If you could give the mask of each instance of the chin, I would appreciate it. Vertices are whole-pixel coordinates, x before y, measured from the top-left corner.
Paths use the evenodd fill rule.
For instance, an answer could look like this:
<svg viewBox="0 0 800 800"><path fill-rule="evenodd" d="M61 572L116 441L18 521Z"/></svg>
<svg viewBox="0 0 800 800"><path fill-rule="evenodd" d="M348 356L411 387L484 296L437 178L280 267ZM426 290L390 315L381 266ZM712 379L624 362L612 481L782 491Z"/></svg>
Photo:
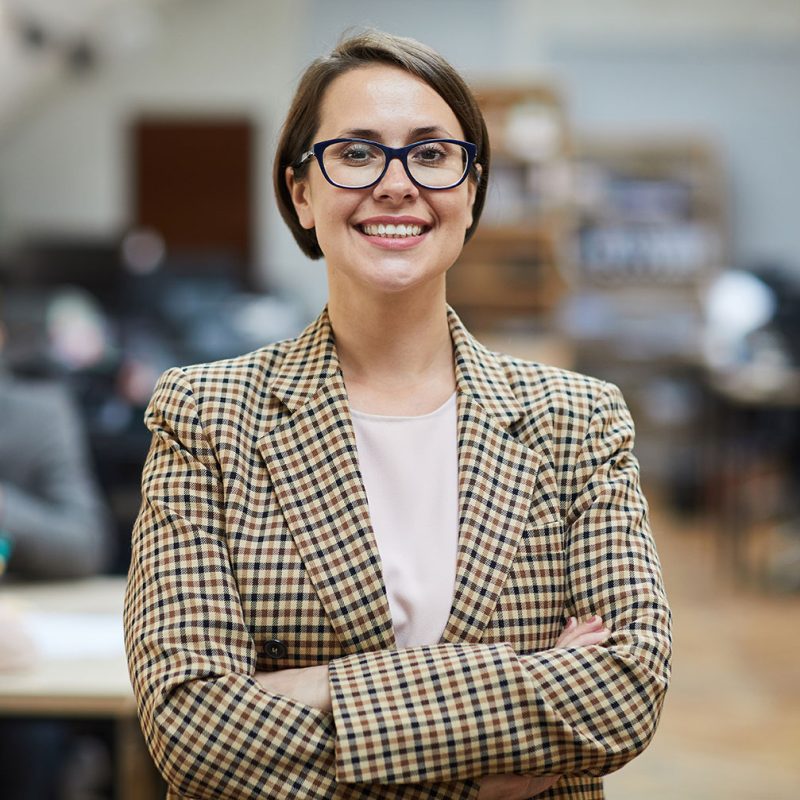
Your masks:
<svg viewBox="0 0 800 800"><path fill-rule="evenodd" d="M340 291L349 292L348 286L354 289L376 294L396 295L425 287L430 291L443 281L447 270L439 258L432 262L408 251L406 253L380 254L370 253L369 257L351 258L347 261L347 267L336 266L338 259L328 259L329 284L338 286Z"/></svg>

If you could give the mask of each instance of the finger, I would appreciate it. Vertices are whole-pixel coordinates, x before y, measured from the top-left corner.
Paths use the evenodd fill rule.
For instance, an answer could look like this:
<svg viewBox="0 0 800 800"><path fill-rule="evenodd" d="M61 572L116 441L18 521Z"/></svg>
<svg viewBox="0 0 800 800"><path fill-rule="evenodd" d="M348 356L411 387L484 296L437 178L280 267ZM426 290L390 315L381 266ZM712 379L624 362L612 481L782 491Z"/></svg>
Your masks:
<svg viewBox="0 0 800 800"><path fill-rule="evenodd" d="M608 628L604 628L598 631L592 631L583 633L572 639L567 646L572 647L582 647L601 644L611 636L611 632Z"/></svg>
<svg viewBox="0 0 800 800"><path fill-rule="evenodd" d="M577 625L577 621L575 617L570 616L565 627L556 642L556 646L563 646L571 637L573 631Z"/></svg>
<svg viewBox="0 0 800 800"><path fill-rule="evenodd" d="M571 617L557 641L555 646L560 647L567 646L575 637L585 633L600 630L603 626L603 619L597 615L587 617L583 622L578 622L575 617Z"/></svg>
<svg viewBox="0 0 800 800"><path fill-rule="evenodd" d="M610 630L606 628L601 628L597 630L581 630L569 635L559 638L553 647L567 647L582 646L603 641L610 635Z"/></svg>

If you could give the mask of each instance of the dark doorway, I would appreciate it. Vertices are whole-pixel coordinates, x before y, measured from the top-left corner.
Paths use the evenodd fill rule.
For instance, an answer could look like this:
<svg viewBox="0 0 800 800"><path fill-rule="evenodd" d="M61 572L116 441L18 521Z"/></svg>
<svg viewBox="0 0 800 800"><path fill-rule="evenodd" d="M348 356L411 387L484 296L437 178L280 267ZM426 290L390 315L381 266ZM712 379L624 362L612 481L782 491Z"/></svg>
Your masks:
<svg viewBox="0 0 800 800"><path fill-rule="evenodd" d="M238 279L245 287L252 284L250 273L253 242L253 126L248 120L239 118L197 117L161 118L148 116L135 122L133 130L133 210L135 225L156 229L164 239L167 247L169 269L180 273L184 269L194 275L227 273L226 277Z"/></svg>

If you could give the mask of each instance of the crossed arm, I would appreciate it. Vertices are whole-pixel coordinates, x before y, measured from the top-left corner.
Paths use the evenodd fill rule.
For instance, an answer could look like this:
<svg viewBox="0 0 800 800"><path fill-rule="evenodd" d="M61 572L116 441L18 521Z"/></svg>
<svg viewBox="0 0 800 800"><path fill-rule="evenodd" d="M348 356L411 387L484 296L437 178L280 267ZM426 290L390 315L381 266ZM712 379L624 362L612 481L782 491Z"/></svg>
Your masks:
<svg viewBox="0 0 800 800"><path fill-rule="evenodd" d="M269 693L285 696L325 713L330 713L332 709L328 665L320 665L305 668L280 670L271 672L255 672L255 680ZM478 800L523 800L541 793L557 782L560 776L550 776L540 777L531 775L510 773L502 775L488 775L481 780ZM607 639L610 632L604 625L601 617L595 615L581 621L572 616L552 649L598 645Z"/></svg>

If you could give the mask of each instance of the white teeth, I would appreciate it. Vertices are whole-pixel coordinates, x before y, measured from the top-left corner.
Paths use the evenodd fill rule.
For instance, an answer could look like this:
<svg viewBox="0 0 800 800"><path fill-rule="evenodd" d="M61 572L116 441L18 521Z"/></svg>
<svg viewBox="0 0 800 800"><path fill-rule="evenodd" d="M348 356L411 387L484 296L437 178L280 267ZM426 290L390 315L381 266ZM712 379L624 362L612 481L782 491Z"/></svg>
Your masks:
<svg viewBox="0 0 800 800"><path fill-rule="evenodd" d="M382 224L361 225L361 227L365 234L371 236L405 237L422 235L423 227L419 225L407 224Z"/></svg>

